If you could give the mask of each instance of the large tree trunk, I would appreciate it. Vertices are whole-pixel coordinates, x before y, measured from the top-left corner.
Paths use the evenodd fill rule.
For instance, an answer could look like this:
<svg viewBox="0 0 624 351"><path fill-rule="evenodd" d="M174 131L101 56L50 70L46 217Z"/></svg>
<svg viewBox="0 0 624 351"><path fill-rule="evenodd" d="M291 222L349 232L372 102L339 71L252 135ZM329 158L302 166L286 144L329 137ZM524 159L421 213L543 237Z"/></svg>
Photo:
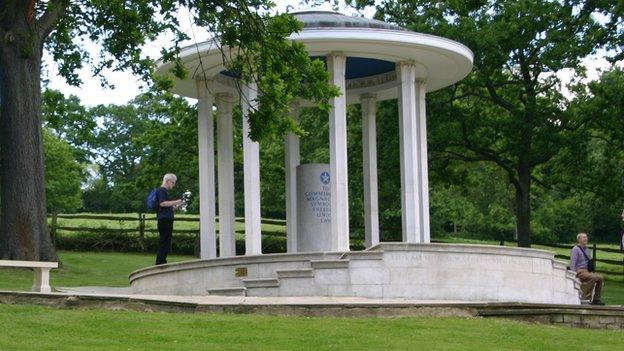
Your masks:
<svg viewBox="0 0 624 351"><path fill-rule="evenodd" d="M531 176L531 170L526 163L521 161L518 168L518 183L516 186L516 211L517 225L518 247L531 247L531 234L530 219L531 215L530 198Z"/></svg>
<svg viewBox="0 0 624 351"><path fill-rule="evenodd" d="M44 159L41 122L41 89L40 85L41 53L42 47L37 36L32 32L28 23L21 18L12 20L19 23L0 31L0 165L1 169L0 184L0 259L56 261L57 256L49 235L46 218L46 210L44 172Z"/></svg>

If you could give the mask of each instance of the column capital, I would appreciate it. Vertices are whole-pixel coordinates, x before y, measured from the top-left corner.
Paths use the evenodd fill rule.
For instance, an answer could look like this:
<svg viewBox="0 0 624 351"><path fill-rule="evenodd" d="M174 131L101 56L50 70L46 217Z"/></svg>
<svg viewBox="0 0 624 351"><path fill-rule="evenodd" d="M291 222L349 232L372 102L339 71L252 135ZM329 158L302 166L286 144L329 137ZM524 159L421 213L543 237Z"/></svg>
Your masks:
<svg viewBox="0 0 624 351"><path fill-rule="evenodd" d="M209 96L214 95L213 92L213 87L214 83L212 79L206 80L200 79L202 80L196 80L197 94L198 98L205 98Z"/></svg>
<svg viewBox="0 0 624 351"><path fill-rule="evenodd" d="M344 55L344 52L338 51L332 51L334 52L329 52L326 56L328 57L345 58L347 57L345 53Z"/></svg>
<svg viewBox="0 0 624 351"><path fill-rule="evenodd" d="M232 108L233 100L233 94L229 92L220 92L215 94L214 95L214 99L216 104L222 108L227 108L231 109Z"/></svg>
<svg viewBox="0 0 624 351"><path fill-rule="evenodd" d="M218 92L214 94L214 95L216 99L225 100L227 101L232 99L233 98L233 94L230 92Z"/></svg>
<svg viewBox="0 0 624 351"><path fill-rule="evenodd" d="M425 80L427 76L427 70L425 66L412 60L408 60L404 61L400 61L396 63L397 78L402 78L405 73L409 74L413 72L414 76L414 81L421 80Z"/></svg>

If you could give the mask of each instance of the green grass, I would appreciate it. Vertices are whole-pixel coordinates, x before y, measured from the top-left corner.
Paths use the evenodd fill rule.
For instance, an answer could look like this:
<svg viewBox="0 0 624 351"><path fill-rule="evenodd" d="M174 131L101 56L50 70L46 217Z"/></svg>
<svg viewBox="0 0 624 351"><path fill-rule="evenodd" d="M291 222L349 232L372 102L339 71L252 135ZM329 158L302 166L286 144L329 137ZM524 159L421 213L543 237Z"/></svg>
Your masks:
<svg viewBox="0 0 624 351"><path fill-rule="evenodd" d="M620 282L612 281L606 281L604 287L603 286L602 299L604 301L610 305L624 305L624 283Z"/></svg>
<svg viewBox="0 0 624 351"><path fill-rule="evenodd" d="M51 271L51 285L61 287L84 286L101 286L120 287L129 286L128 274L137 269L152 265L155 261L155 254L120 253L78 252L58 251L63 267ZM1 268L0 273L0 290L30 290L33 279L33 272L27 269L17 269ZM196 259L190 256L169 255L168 261L173 262Z"/></svg>
<svg viewBox="0 0 624 351"><path fill-rule="evenodd" d="M0 350L371 350L566 350L615 350L622 345L622 331L582 330L572 328L535 325L511 321L489 319L433 318L429 317L384 319L374 318L334 318L278 317L254 315L155 313L96 310L67 310L31 305L0 305Z"/></svg>

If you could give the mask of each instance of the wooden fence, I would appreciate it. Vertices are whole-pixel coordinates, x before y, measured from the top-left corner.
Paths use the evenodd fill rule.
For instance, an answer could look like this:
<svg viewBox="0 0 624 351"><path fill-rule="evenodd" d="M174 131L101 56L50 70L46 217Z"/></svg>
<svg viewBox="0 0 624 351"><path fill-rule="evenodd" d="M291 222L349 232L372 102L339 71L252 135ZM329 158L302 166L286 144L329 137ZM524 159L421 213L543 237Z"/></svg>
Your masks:
<svg viewBox="0 0 624 351"><path fill-rule="evenodd" d="M139 244L144 250L145 246L145 237L146 233L156 233L159 231L155 228L146 228L146 222L156 222L157 218L152 214L139 213L134 216L79 214L65 214L53 213L48 215L50 219L49 229L51 237L53 240L57 237L58 231L85 233L93 232L94 233L138 233L138 240ZM99 227L95 225L88 227L82 226L78 227L68 226L63 226L58 224L58 219L84 219L96 221L137 222L136 226L127 228L113 228ZM173 234L194 234L197 238L199 234L199 228L195 229L174 229ZM286 221L282 220L261 218L261 224L285 225ZM187 217L177 216L175 222L195 222L199 224L199 217ZM263 230L261 235L268 236L286 237L285 232L279 231L271 231ZM235 222L244 223L244 218L236 218ZM218 216L215 219L218 224ZM242 233L242 231L237 231L237 233Z"/></svg>

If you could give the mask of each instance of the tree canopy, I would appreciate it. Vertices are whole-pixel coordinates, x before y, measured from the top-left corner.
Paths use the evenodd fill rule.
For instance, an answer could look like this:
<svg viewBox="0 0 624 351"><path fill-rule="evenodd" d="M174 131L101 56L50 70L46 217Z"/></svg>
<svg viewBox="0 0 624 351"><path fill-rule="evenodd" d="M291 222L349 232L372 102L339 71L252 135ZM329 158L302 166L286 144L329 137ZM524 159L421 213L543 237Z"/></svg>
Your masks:
<svg viewBox="0 0 624 351"><path fill-rule="evenodd" d="M534 183L548 186L549 179L542 171L563 149L576 147L585 123L567 110L567 101L561 92L561 82L556 73L563 69L571 69L578 74L582 74L581 60L601 49L616 46L619 38L611 29L618 27L620 11L605 2L588 1L504 0L478 1L382 1L377 7L377 17L406 27L418 32L429 33L457 40L471 48L475 55L473 72L464 80L429 97L430 127L430 149L441 157L453 160L492 163L504 171L515 190L515 209L519 246L531 246L531 193ZM373 1L352 1L359 6L372 5ZM599 21L598 15L607 13L606 21Z"/></svg>
<svg viewBox="0 0 624 351"><path fill-rule="evenodd" d="M8 0L0 2L0 145L2 151L0 184L2 201L0 209L0 257L12 259L53 260L57 258L49 238L46 221L41 106L41 59L44 52L50 53L64 78L71 84L80 85L79 68L90 66L94 75L107 84L102 72L107 69L129 71L142 77L146 84L161 88L171 87L171 80L166 77L153 77L154 59L141 54L144 45L159 38L171 39L160 52L163 62L175 62L174 72L179 78L187 75L179 61L180 43L190 38L180 29L179 13L187 13L193 25L206 29L214 34L221 47L232 48L224 59L229 70L237 72L245 82L255 81L260 91L257 108L250 115L250 136L256 141L273 134L283 134L289 131L304 133L288 115L290 103L295 97L301 96L327 107L328 99L338 93L337 89L329 85L328 76L321 61L310 61L302 45L286 40L292 32L301 29L301 24L288 14L273 15L268 12L272 4L269 0L194 0L174 1L170 0L104 1L74 0L24 1ZM84 42L94 42L99 49L94 54Z"/></svg>

